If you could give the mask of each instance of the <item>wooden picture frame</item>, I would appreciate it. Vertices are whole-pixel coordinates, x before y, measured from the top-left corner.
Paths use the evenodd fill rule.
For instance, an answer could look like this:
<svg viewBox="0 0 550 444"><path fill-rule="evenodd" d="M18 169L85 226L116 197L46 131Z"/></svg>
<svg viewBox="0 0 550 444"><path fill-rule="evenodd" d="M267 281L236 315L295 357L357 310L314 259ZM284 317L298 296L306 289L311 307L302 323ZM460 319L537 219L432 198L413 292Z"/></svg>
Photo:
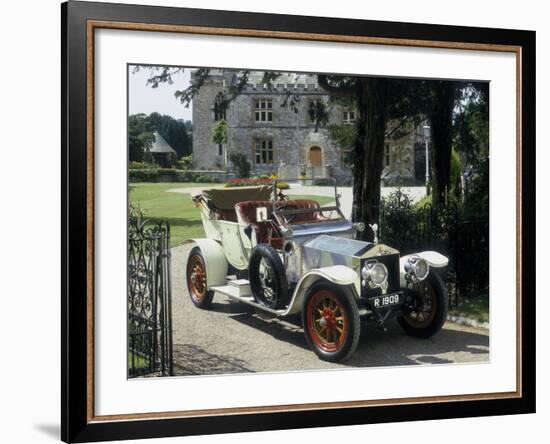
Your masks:
<svg viewBox="0 0 550 444"><path fill-rule="evenodd" d="M61 431L64 442L81 442L282 429L526 413L535 412L535 32L525 31L267 14L70 1L62 5L62 253L62 400ZM94 31L105 28L146 32L152 31L291 40L305 40L428 48L463 49L492 52L508 52L516 55L516 110L517 210L516 256L517 339L517 391L511 392L393 399L381 401L354 401L155 413L140 412L132 415L95 416L94 411L94 46Z"/></svg>

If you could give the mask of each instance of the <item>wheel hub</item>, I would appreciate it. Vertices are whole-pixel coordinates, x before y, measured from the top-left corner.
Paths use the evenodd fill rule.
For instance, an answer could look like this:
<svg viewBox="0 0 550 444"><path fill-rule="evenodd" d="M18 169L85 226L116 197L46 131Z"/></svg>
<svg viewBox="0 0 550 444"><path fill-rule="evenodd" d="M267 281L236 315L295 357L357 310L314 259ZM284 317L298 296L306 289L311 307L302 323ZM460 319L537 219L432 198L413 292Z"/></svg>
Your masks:
<svg viewBox="0 0 550 444"><path fill-rule="evenodd" d="M323 315L320 321L320 326L328 328L326 329L332 330L335 328L336 324L336 317L334 311L333 311L329 309L325 309L323 313Z"/></svg>

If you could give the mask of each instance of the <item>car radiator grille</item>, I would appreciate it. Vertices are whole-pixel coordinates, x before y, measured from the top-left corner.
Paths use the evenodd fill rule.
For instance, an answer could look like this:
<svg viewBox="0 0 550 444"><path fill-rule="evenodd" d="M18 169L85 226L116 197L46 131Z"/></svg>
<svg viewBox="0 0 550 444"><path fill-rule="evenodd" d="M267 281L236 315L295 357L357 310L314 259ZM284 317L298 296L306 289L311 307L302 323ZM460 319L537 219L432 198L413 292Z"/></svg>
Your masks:
<svg viewBox="0 0 550 444"><path fill-rule="evenodd" d="M388 287L386 292L387 294L399 291L400 287L399 259L400 259L399 254L379 256L374 259L385 265L388 271ZM366 287L361 285L361 298L367 298L381 295L383 291L379 288L373 289L367 286ZM368 258L370 259L363 260L361 264L361 270L366 262L371 260L374 258Z"/></svg>

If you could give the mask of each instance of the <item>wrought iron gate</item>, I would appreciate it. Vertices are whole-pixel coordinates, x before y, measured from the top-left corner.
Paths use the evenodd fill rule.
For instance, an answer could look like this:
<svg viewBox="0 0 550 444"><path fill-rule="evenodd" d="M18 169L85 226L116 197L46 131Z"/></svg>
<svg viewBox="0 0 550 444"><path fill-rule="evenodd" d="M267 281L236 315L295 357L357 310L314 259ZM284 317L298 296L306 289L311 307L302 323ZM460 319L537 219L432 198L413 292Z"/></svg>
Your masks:
<svg viewBox="0 0 550 444"><path fill-rule="evenodd" d="M128 377L134 377L148 374L173 375L172 319L171 284L170 229L168 222L142 221L140 215L133 211L130 216L128 237Z"/></svg>

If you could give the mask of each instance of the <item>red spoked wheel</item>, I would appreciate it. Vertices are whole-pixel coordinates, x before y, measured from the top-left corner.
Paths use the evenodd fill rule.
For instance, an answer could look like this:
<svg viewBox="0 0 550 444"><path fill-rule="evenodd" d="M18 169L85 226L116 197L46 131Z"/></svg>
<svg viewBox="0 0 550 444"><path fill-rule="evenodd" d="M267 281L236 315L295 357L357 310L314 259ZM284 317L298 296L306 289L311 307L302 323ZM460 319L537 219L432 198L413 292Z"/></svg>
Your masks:
<svg viewBox="0 0 550 444"><path fill-rule="evenodd" d="M191 251L188 258L186 275L189 294L194 305L200 308L208 308L212 301L214 292L207 290L207 275L205 262L199 247L194 247Z"/></svg>
<svg viewBox="0 0 550 444"><path fill-rule="evenodd" d="M312 295L308 303L307 316L307 325L311 336L316 346L327 352L334 352L340 348L345 338L348 325L348 319L344 313L344 309L337 299L333 294L327 290L321 290Z"/></svg>
<svg viewBox="0 0 550 444"><path fill-rule="evenodd" d="M336 362L344 360L351 356L357 346L360 332L360 323L358 310L356 302L349 289L337 286L324 280L312 286L306 298L302 317L305 336L314 352L322 359L327 361Z"/></svg>

